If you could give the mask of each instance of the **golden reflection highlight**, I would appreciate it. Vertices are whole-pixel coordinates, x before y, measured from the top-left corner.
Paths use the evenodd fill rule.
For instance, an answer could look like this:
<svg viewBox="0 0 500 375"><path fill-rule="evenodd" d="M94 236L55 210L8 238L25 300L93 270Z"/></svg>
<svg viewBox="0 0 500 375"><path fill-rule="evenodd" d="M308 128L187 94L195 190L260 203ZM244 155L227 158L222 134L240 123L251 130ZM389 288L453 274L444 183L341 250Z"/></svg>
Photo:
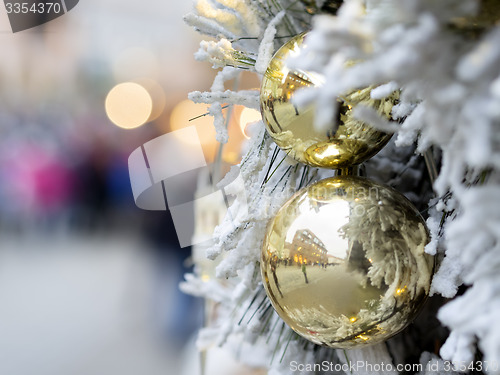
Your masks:
<svg viewBox="0 0 500 375"><path fill-rule="evenodd" d="M424 248L430 239L423 219L409 201L397 191L364 178L351 176L341 176L321 181L299 191L281 208L269 224L262 250L261 269L266 291L276 311L287 324L300 335L317 344L338 348L350 348L383 341L404 329L416 315L428 295L434 262L432 257L424 253Z"/></svg>

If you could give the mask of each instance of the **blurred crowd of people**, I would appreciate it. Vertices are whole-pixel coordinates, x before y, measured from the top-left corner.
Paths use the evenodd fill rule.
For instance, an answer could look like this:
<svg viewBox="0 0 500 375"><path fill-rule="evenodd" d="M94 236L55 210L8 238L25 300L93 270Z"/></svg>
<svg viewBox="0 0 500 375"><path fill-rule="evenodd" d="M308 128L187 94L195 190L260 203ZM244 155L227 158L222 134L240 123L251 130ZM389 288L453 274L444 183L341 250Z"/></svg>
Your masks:
<svg viewBox="0 0 500 375"><path fill-rule="evenodd" d="M65 131L66 127L60 127L58 132L50 132L41 123L21 124L9 134L3 135L0 147L0 215L2 227L9 230L32 230L42 226L46 231L50 227L63 226L75 229L96 229L110 220L113 213L121 213L128 211L133 204L129 186L126 153L120 150L111 150L101 141L89 142L87 146L78 143Z"/></svg>
<svg viewBox="0 0 500 375"><path fill-rule="evenodd" d="M142 211L135 206L131 189L128 168L128 157L135 144L154 137L154 131L142 130L130 133L115 129L103 118L88 116L76 120L62 115L31 118L22 113L11 113L3 110L0 129L0 233L10 236L67 236L82 235L93 236L134 235L142 239L144 249L154 261L155 299L152 303L157 315L169 316L169 321L158 322L170 340L174 335L181 342L187 340L199 324L201 313L200 304L195 308L196 301L178 291L177 284L188 270L189 248L180 249L174 226L169 212ZM79 121L79 124L62 124L57 121ZM165 298L173 294L167 290L173 290L174 300L165 302Z"/></svg>

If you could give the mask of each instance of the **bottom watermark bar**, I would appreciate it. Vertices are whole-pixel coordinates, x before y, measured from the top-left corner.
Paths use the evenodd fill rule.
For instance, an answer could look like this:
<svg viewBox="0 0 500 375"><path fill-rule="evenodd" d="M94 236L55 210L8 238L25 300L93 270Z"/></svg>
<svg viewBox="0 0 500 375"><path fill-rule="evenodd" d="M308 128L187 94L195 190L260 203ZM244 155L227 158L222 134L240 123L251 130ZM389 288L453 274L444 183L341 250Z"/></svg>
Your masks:
<svg viewBox="0 0 500 375"><path fill-rule="evenodd" d="M494 361L475 361L468 363L454 363L447 361L438 362L436 361L425 364L408 364L376 363L370 363L366 361L358 361L346 363L338 363L327 361L323 361L320 363L301 363L294 361L290 362L291 372L303 372L350 373L354 373L360 371L377 373L376 372L418 373L422 372L425 366L426 371L432 371L437 372L441 370L458 372L481 371L499 371L499 364Z"/></svg>
<svg viewBox="0 0 500 375"><path fill-rule="evenodd" d="M304 364L293 361L289 363L291 372L320 372L318 371L326 372L341 373L339 372L350 373L354 373L359 371L372 372L411 372L416 373L422 371L424 365L420 364L401 364L395 365L391 363L370 363L366 361L359 361L347 363L336 363L328 361L322 361L321 363L311 364L312 363ZM438 365L436 362L436 372L438 369ZM430 364L427 366L432 366L435 364ZM429 367L430 371L434 369Z"/></svg>

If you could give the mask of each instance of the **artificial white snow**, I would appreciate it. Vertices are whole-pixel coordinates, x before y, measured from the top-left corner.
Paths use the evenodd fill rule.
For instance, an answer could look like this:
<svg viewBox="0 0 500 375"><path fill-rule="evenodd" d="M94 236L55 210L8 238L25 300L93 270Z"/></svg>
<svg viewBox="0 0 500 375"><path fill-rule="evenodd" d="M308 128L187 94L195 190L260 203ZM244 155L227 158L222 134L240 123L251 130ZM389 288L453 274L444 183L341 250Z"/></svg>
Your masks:
<svg viewBox="0 0 500 375"><path fill-rule="evenodd" d="M214 125L216 132L216 139L218 143L224 144L228 142L229 137L225 119L223 115L221 103L217 102L210 105L208 113L214 117Z"/></svg>
<svg viewBox="0 0 500 375"><path fill-rule="evenodd" d="M210 89L213 92L221 92L225 91L225 82L229 80L234 79L238 77L240 73L239 70L231 66L227 66L217 73L217 74Z"/></svg>
<svg viewBox="0 0 500 375"><path fill-rule="evenodd" d="M474 359L474 354L475 350L474 348L475 340L473 336L469 334L461 334L457 331L453 331L450 335L445 344L441 347L440 351L440 355L445 359L450 360L458 369L461 364L465 364L468 366Z"/></svg>
<svg viewBox="0 0 500 375"><path fill-rule="evenodd" d="M223 9L219 8L214 4L208 0L197 0L195 7L197 12L203 17L215 20L216 22L235 35L239 35L243 34L244 29L242 28L242 24L236 14L232 12L227 9Z"/></svg>
<svg viewBox="0 0 500 375"><path fill-rule="evenodd" d="M259 108L259 92L255 90L243 90L235 92L236 91L227 90L223 92L214 92L204 93L197 91L191 92L188 97L191 100L196 103L222 103L243 105L250 108L257 109Z"/></svg>
<svg viewBox="0 0 500 375"><path fill-rule="evenodd" d="M500 43L500 29L494 29L491 33L484 38L471 52L463 57L457 66L457 76L464 81L469 82L474 82L483 76L498 72L498 62L500 59L500 50L498 46Z"/></svg>
<svg viewBox="0 0 500 375"><path fill-rule="evenodd" d="M184 17L184 21L191 26L203 33L207 35L215 36L222 35L227 38L232 39L236 36L226 29L214 20L192 13L189 13Z"/></svg>
<svg viewBox="0 0 500 375"><path fill-rule="evenodd" d="M396 91L401 87L395 82L389 82L389 83L381 85L373 89L372 89L370 94L372 99L383 99L392 94L392 93Z"/></svg>
<svg viewBox="0 0 500 375"><path fill-rule="evenodd" d="M216 42L214 41L201 41L200 45L200 49L194 55L195 59L199 61L207 61L211 63L214 68L224 67L228 65L238 64L235 62L234 55L235 51L231 44L231 42L224 38L223 38Z"/></svg>
<svg viewBox="0 0 500 375"><path fill-rule="evenodd" d="M258 53L258 57L255 64L255 69L257 73L264 74L268 66L273 54L274 50L274 40L277 31L276 24L280 22L285 15L285 11L281 11L275 16L266 29L261 42Z"/></svg>
<svg viewBox="0 0 500 375"><path fill-rule="evenodd" d="M418 134L418 129L422 124L424 120L425 110L425 103L421 103L411 112L403 123L400 130L397 134L396 145L399 146L407 146L412 144L416 141Z"/></svg>
<svg viewBox="0 0 500 375"><path fill-rule="evenodd" d="M325 77L325 83L316 89L304 91L294 99L299 105L316 104L316 125L320 130L329 127L336 115L336 97L351 90L376 85L371 96L377 100L400 88L400 102L393 108L392 117L402 122L396 126L364 108L356 109L356 115L374 126L395 132L396 144L400 148L417 143L420 153L431 148L441 153L440 171L433 188L440 201L436 208L429 210L428 226L431 233L431 242L425 250L441 259L432 283L431 293L454 299L440 310L438 317L452 332L440 355L456 364L474 360L476 342L487 361L500 362L500 259L500 139L498 132L500 121L500 26L495 27L474 39L449 24L457 18L472 16L478 9L478 2L473 0L346 0L336 17L321 15L314 18L313 29L307 36L307 52L290 63L295 67L319 73ZM263 184L274 148L260 123L260 129L254 136L238 171L248 191L235 199L235 207L248 207L242 216L233 213L216 229L213 247L208 251L211 258L224 257L217 271L220 277L229 277L228 293L221 303L221 314L216 331L202 330L204 341L221 342L232 336L245 340L242 329L228 311L236 309L241 315L244 303L236 304L232 296L234 290L239 301L248 302L255 294L259 281L255 275L266 221L297 187L301 173L283 162L267 184ZM213 63L216 56L226 58L238 39L238 50L256 58L255 70L263 73L272 52L282 41L271 42L272 37L305 31L292 9L296 2L287 0L272 5L266 1L199 0L196 12L185 19L201 32L218 38L205 46L197 56ZM219 77L209 93L194 92L189 97L196 101L213 104L220 135L222 127L220 104L241 104L257 109L260 105L258 91L231 91L223 88L227 76ZM289 375L290 369L286 362L294 354L306 363L315 363L311 350L303 350L291 341L281 363L276 360L269 366L271 375ZM388 170L403 171L408 167L383 154L369 163L382 179ZM420 375L447 374L443 360L424 352L420 363L429 365ZM284 346L278 329L270 334L269 351ZM356 359L383 358L383 350L373 354L351 351ZM287 10L286 15L262 31L282 9ZM462 295L455 297L459 287L465 283L470 288ZM405 178L418 182L423 177L409 173ZM210 292L204 288L200 293L210 297ZM285 157L280 151L278 161Z"/></svg>
<svg viewBox="0 0 500 375"><path fill-rule="evenodd" d="M425 252L430 255L436 255L437 253L439 238L439 231L440 227L439 225L439 221L436 220L436 218L431 216L427 219L426 223L430 233L431 241L427 244L425 248Z"/></svg>
<svg viewBox="0 0 500 375"><path fill-rule="evenodd" d="M359 103L353 110L353 114L354 118L364 123L368 123L378 130L383 131L387 133L394 133L399 130L399 126L395 124L390 122L378 114L378 112L373 108L362 103Z"/></svg>
<svg viewBox="0 0 500 375"><path fill-rule="evenodd" d="M245 31L249 36L253 36L257 37L260 32L260 27L257 15L253 10L251 6L244 1L238 0L218 0L219 4L223 5L237 14L239 18L243 25ZM242 35L243 33L239 34Z"/></svg>

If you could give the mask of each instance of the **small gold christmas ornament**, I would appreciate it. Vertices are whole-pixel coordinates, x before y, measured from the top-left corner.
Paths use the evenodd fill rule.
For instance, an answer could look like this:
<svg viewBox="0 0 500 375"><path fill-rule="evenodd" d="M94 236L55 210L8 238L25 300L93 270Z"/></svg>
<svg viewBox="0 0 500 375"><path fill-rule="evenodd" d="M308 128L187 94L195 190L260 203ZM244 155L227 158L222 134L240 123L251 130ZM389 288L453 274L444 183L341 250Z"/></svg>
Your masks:
<svg viewBox="0 0 500 375"><path fill-rule="evenodd" d="M300 34L292 39L279 49L273 57L263 78L260 96L262 116L268 132L280 148L298 161L316 167L337 169L361 163L374 155L387 143L391 136L355 119L353 115L353 108L360 103L376 109L378 113L390 120L392 108L399 97L399 91L382 100L375 100L371 98L370 94L373 87L355 90L338 98L339 107L337 120L328 131L320 132L313 127L315 107L298 108L292 104L291 99L295 92L302 88L323 84L323 77L312 72L290 70L285 61L290 55L298 53L302 48L305 34Z"/></svg>
<svg viewBox="0 0 500 375"><path fill-rule="evenodd" d="M306 12L312 15L319 13L324 13L334 15L336 15L338 10L342 4L344 0L327 0L323 2L321 8L318 7L316 0L299 0L305 7Z"/></svg>
<svg viewBox="0 0 500 375"><path fill-rule="evenodd" d="M315 343L335 348L349 348L383 341L404 329L415 316L428 295L433 269L433 258L424 252L429 236L423 219L411 203L397 191L364 178L352 176L340 176L320 181L299 191L281 208L269 224L262 251L261 266L265 289L277 313L298 334Z"/></svg>
<svg viewBox="0 0 500 375"><path fill-rule="evenodd" d="M452 21L451 25L463 33L469 34L472 36L476 36L488 30L492 27L500 24L500 1L496 0L481 0L479 3L479 11L477 15L473 16L457 18Z"/></svg>

